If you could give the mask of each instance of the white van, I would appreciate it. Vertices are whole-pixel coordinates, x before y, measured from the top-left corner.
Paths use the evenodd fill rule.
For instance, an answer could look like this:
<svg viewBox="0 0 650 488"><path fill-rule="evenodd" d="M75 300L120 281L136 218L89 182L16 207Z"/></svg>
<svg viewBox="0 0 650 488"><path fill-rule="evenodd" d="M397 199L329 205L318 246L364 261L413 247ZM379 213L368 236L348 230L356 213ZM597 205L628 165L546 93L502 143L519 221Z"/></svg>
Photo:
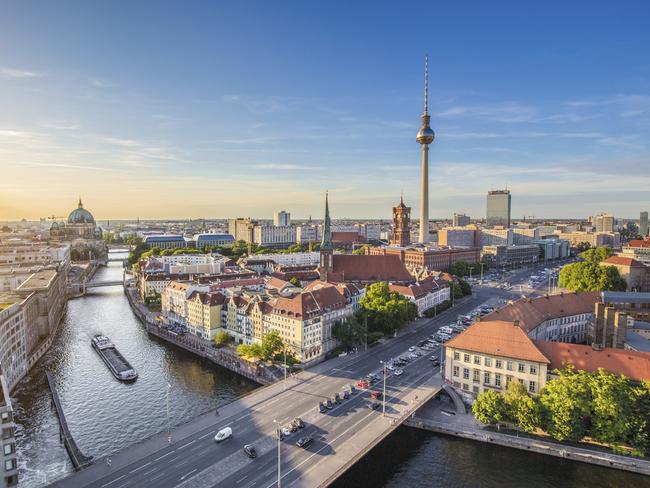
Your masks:
<svg viewBox="0 0 650 488"><path fill-rule="evenodd" d="M219 431L214 438L215 442L220 442L229 438L232 436L232 429L229 427L225 427L225 428Z"/></svg>
<svg viewBox="0 0 650 488"><path fill-rule="evenodd" d="M447 326L443 326L439 328L439 332L441 332L450 335L454 333L454 331L451 327Z"/></svg>

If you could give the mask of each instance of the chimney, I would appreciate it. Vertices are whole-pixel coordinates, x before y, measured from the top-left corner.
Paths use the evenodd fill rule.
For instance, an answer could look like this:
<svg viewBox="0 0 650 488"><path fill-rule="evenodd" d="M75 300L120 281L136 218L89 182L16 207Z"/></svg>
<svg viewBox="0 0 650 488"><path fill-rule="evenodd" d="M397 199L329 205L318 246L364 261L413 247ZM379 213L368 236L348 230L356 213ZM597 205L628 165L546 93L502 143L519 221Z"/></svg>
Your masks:
<svg viewBox="0 0 650 488"><path fill-rule="evenodd" d="M516 318L513 322L513 324L515 327L519 327L520 325L520 321L517 319Z"/></svg>

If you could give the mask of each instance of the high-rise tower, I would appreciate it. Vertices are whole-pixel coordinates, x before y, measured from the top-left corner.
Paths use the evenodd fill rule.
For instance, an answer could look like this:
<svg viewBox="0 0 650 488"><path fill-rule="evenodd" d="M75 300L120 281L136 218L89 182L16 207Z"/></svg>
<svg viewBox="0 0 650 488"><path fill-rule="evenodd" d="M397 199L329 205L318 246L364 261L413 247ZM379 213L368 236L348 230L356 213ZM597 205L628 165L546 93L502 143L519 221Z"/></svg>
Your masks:
<svg viewBox="0 0 650 488"><path fill-rule="evenodd" d="M435 137L435 132L429 127L430 119L428 111L428 56L425 57L425 77L424 100L424 109L422 117L422 125L416 137L417 142L422 145L422 172L421 195L420 220L419 239L419 243L426 243L430 242L429 227L429 208L428 185L428 154L429 146L433 141Z"/></svg>

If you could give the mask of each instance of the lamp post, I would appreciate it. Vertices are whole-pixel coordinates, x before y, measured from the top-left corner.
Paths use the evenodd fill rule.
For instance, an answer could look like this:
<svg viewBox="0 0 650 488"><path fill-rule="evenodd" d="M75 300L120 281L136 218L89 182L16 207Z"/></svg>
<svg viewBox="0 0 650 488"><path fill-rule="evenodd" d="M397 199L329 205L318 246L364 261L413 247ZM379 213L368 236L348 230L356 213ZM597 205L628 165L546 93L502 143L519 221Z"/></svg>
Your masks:
<svg viewBox="0 0 650 488"><path fill-rule="evenodd" d="M483 283L483 270L484 264L481 260L480 265L481 269L480 271L481 275L480 280L481 286Z"/></svg>
<svg viewBox="0 0 650 488"><path fill-rule="evenodd" d="M382 416L385 417L386 395L386 362L384 361L380 361L380 362L383 366L383 384L382 405Z"/></svg>
<svg viewBox="0 0 650 488"><path fill-rule="evenodd" d="M286 345L284 348L284 388L286 391L287 375L287 369L286 350Z"/></svg>
<svg viewBox="0 0 650 488"><path fill-rule="evenodd" d="M281 442L281 430L280 423L274 418L273 423L277 426L276 430L278 443L277 446L277 488L280 488L281 484L281 465L280 461L281 447L280 440Z"/></svg>

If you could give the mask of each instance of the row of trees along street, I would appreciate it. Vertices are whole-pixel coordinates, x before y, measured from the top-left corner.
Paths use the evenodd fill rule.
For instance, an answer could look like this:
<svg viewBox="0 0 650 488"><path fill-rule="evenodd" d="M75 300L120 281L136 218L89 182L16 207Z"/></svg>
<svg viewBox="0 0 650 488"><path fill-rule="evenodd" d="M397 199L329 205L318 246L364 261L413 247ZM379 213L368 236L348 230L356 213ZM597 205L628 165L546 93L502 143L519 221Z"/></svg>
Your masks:
<svg viewBox="0 0 650 488"><path fill-rule="evenodd" d="M548 435L559 441L603 443L616 453L643 457L650 447L650 381L636 382L622 375L616 375L603 369L596 372L576 371L571 365L557 371L559 378L548 381L538 397L529 396L523 384L512 380L504 393L488 390L477 397L472 407L475 418L485 424L499 426L504 423L528 433Z"/></svg>

